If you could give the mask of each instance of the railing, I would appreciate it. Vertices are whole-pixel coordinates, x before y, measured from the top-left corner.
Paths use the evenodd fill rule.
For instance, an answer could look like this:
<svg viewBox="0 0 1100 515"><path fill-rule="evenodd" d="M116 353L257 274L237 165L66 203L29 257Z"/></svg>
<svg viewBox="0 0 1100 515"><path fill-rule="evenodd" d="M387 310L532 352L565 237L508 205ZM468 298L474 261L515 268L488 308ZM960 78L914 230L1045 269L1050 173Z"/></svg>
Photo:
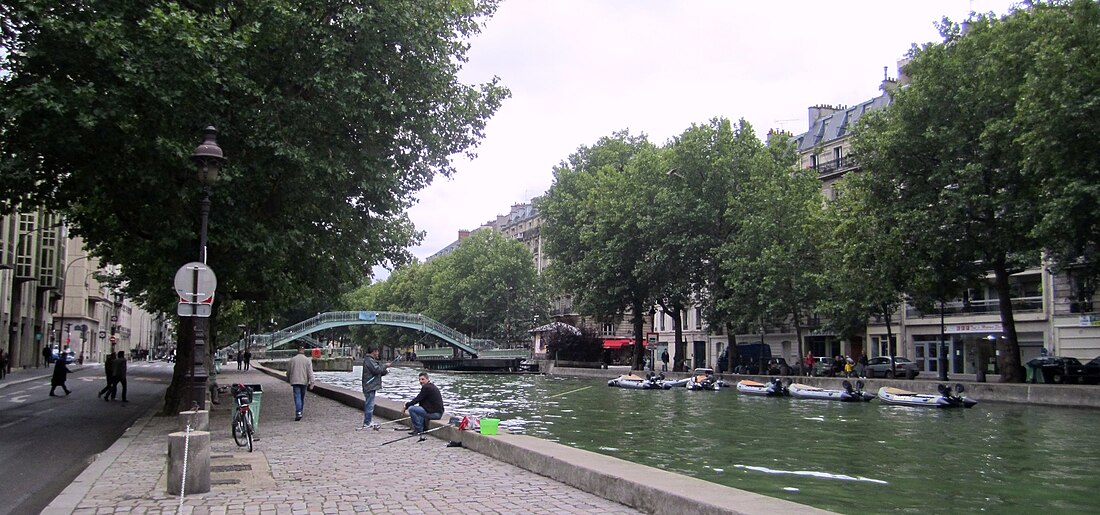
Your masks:
<svg viewBox="0 0 1100 515"><path fill-rule="evenodd" d="M816 170L821 177L827 175L857 167L856 160L850 155L848 156L843 156L837 159L818 164L812 168Z"/></svg>
<svg viewBox="0 0 1100 515"><path fill-rule="evenodd" d="M946 315L974 315L999 313L1000 305L999 299L984 299L986 300L960 301L952 301L944 304L942 312ZM1012 298L1013 311L1019 313L1028 313L1041 312L1043 308L1043 300L1041 296ZM915 305L906 305L906 317L920 317L939 316L940 308L938 304L929 312L921 312Z"/></svg>
<svg viewBox="0 0 1100 515"><path fill-rule="evenodd" d="M429 317L419 314L371 311L359 311L325 312L283 329L267 334L253 335L239 343L271 348L306 336L320 330L333 327L356 325L386 325L416 329L436 336L473 357L477 357L479 350L496 346L492 340L474 339Z"/></svg>

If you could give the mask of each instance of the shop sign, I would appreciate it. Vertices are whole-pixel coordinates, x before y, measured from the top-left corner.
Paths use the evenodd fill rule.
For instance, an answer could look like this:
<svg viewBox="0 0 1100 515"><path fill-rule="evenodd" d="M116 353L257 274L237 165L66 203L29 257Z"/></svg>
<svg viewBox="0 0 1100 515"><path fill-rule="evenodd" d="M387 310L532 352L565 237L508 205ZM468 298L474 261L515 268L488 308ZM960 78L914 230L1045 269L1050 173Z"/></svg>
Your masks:
<svg viewBox="0 0 1100 515"><path fill-rule="evenodd" d="M950 334L955 333L999 333L1003 332L1003 327L1001 323L975 323L971 324L950 324L945 327L945 332Z"/></svg>
<svg viewBox="0 0 1100 515"><path fill-rule="evenodd" d="M1079 326L1086 327L1093 327L1100 326L1100 315L1093 314L1091 315L1079 315Z"/></svg>

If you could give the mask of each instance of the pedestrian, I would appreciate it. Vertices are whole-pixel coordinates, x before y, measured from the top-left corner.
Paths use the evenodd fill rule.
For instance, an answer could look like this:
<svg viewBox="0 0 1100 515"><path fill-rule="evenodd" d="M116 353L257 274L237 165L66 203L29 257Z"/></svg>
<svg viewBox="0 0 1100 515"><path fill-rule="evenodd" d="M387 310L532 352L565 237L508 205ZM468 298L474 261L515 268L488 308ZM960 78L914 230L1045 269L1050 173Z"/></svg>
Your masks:
<svg viewBox="0 0 1100 515"><path fill-rule="evenodd" d="M251 357L252 355L250 351L246 349L244 353L244 369L245 371L249 370Z"/></svg>
<svg viewBox="0 0 1100 515"><path fill-rule="evenodd" d="M362 389L364 397L364 414L363 425L358 429L378 428L379 424L372 423L376 392L382 388L382 376L387 374L392 362L381 363L378 361L379 349L368 345L363 361L362 382Z"/></svg>
<svg viewBox="0 0 1100 515"><path fill-rule="evenodd" d="M116 398L118 385L121 385L122 395L122 402L128 402L127 397L127 384L126 380L127 368L127 361L125 357L125 352L120 350L112 363L114 385L111 389L110 394L112 399Z"/></svg>
<svg viewBox="0 0 1100 515"><path fill-rule="evenodd" d="M44 360L44 366L48 367L51 363L52 352L49 345L44 345L43 348L42 353Z"/></svg>
<svg viewBox="0 0 1100 515"><path fill-rule="evenodd" d="M423 433L426 429L427 420L440 420L444 412L444 403L439 389L431 382L426 372L420 372L417 377L421 387L419 394L411 400L405 403L402 414L407 410L414 429L408 434L413 435Z"/></svg>
<svg viewBox="0 0 1100 515"><path fill-rule="evenodd" d="M312 389L314 380L312 360L304 354L304 350L302 345L298 345L298 353L288 361L287 368L287 380L291 385L293 390L295 407L295 421L300 421L302 418L306 389Z"/></svg>
<svg viewBox="0 0 1100 515"><path fill-rule="evenodd" d="M244 370L243 369L243 353L241 352L237 352L236 357L237 367L238 371Z"/></svg>
<svg viewBox="0 0 1100 515"><path fill-rule="evenodd" d="M669 357L667 349L663 350L661 355L662 367L662 372L668 371Z"/></svg>
<svg viewBox="0 0 1100 515"><path fill-rule="evenodd" d="M114 372L113 362L116 358L114 352L107 355L104 364L104 370L107 383L105 387L100 390L96 397L102 397L105 401L109 401L113 395L113 390L115 389Z"/></svg>
<svg viewBox="0 0 1100 515"><path fill-rule="evenodd" d="M0 349L0 379L4 378L6 374L8 357L5 353L3 349Z"/></svg>
<svg viewBox="0 0 1100 515"><path fill-rule="evenodd" d="M66 395L68 395L72 392L65 386L67 375L72 372L67 368L63 359L59 359L55 361L55 367L51 379L51 389L48 396L57 396L54 392L57 386L62 387Z"/></svg>

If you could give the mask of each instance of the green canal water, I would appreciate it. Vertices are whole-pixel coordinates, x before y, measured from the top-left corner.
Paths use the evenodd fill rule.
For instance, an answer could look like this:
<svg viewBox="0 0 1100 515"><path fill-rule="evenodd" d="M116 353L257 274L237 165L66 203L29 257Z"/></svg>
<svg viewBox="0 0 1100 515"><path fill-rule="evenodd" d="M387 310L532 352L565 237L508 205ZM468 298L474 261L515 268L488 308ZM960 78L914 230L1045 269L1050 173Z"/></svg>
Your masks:
<svg viewBox="0 0 1100 515"><path fill-rule="evenodd" d="M442 391L449 413L499 418L508 430L737 488L844 513L1080 513L1100 511L1100 411L982 402L968 411L884 406L875 401L860 404L747 396L731 388L716 392L633 390L606 387L606 379L580 379L531 375L431 374ZM419 390L414 369L395 368L386 376L381 396L398 401L408 400ZM358 366L353 373L319 373L320 380L358 390L361 371Z"/></svg>

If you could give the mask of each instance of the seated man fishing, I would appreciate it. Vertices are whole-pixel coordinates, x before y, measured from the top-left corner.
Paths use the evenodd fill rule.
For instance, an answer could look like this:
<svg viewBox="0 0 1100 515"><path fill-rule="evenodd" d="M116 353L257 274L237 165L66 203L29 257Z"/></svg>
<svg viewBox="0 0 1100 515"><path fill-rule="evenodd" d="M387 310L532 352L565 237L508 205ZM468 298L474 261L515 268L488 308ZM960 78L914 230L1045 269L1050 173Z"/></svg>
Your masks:
<svg viewBox="0 0 1100 515"><path fill-rule="evenodd" d="M402 414L407 410L413 426L413 431L408 434L412 435L419 434L425 432L428 420L440 420L444 412L444 403L440 392L436 385L430 382L427 372L420 372L417 379L421 385L421 390L415 398L405 403Z"/></svg>

